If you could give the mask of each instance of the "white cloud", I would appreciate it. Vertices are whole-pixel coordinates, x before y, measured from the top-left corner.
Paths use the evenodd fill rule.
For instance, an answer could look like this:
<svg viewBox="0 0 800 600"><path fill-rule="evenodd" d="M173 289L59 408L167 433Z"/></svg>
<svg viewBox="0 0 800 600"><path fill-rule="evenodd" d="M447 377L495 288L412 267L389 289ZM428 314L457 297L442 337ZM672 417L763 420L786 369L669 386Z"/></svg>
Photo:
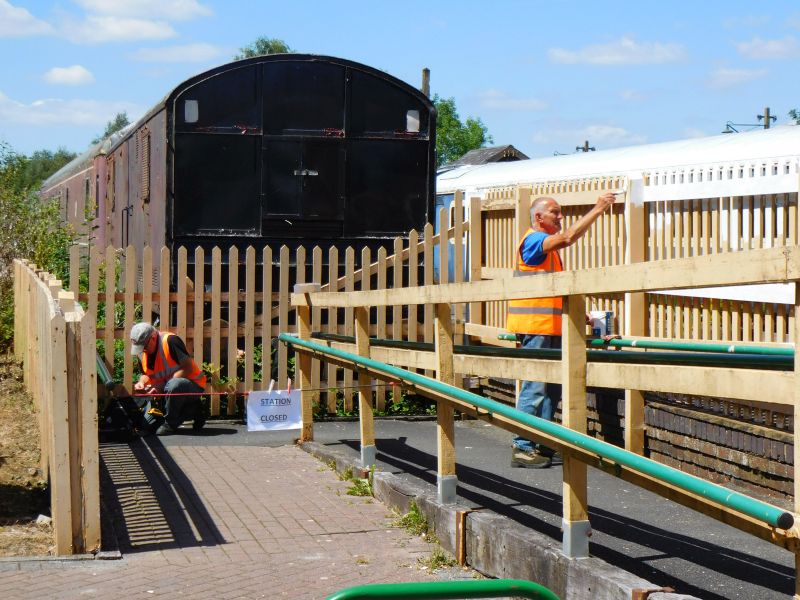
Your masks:
<svg viewBox="0 0 800 600"><path fill-rule="evenodd" d="M133 104L122 102L109 102L90 100L66 100L53 98L38 100L28 104L22 103L9 98L0 91L0 122L10 122L16 125L47 126L75 125L80 126L103 126L118 112L127 111L129 115L134 114L141 114L142 110Z"/></svg>
<svg viewBox="0 0 800 600"><path fill-rule="evenodd" d="M737 44L737 48L740 54L748 58L755 59L790 59L800 57L800 44L797 39L792 36L788 36L782 39L764 40L757 37L750 41Z"/></svg>
<svg viewBox="0 0 800 600"><path fill-rule="evenodd" d="M789 16L786 21L789 26L800 29L800 13L796 13Z"/></svg>
<svg viewBox="0 0 800 600"><path fill-rule="evenodd" d="M81 65L73 65L69 67L55 67L46 72L43 76L45 82L56 85L82 85L92 83L95 79L91 72Z"/></svg>
<svg viewBox="0 0 800 600"><path fill-rule="evenodd" d="M176 36L174 29L165 21L152 21L143 19L123 18L108 16L89 16L84 21L67 24L63 29L63 33L71 42L89 44L111 42L123 42L141 40L166 39Z"/></svg>
<svg viewBox="0 0 800 600"><path fill-rule="evenodd" d="M535 98L516 98L510 97L504 92L496 90L488 90L479 94L480 104L482 108L504 110L520 110L524 111L531 110L542 110L547 108L547 104L542 100Z"/></svg>
<svg viewBox="0 0 800 600"><path fill-rule="evenodd" d="M12 5L6 0L0 0L0 38L5 37L18 37L53 34L54 30L51 25L34 17L30 12L23 8L16 7Z"/></svg>
<svg viewBox="0 0 800 600"><path fill-rule="evenodd" d="M222 48L206 43L192 44L158 48L144 48L137 51L131 56L136 60L150 62L205 62L211 60L220 56L223 52Z"/></svg>
<svg viewBox="0 0 800 600"><path fill-rule="evenodd" d="M737 69L721 68L711 73L708 83L710 87L719 89L728 88L751 82L766 75L767 69Z"/></svg>
<svg viewBox="0 0 800 600"><path fill-rule="evenodd" d="M582 145L584 141L588 140L591 146L607 148L643 144L648 140L645 136L629 131L625 128L603 124L594 124L581 127L547 130L537 132L533 137L533 141L539 143L565 145L572 148L576 145Z"/></svg>
<svg viewBox="0 0 800 600"><path fill-rule="evenodd" d="M194 0L74 0L77 4L84 8L87 12L120 18L133 18L177 20L186 20L198 17L210 16L214 12L208 7Z"/></svg>
<svg viewBox="0 0 800 600"><path fill-rule="evenodd" d="M605 44L590 45L578 50L570 50L559 48L549 49L547 53L551 62L566 64L587 64L611 66L628 65L662 64L682 60L687 56L683 45L673 43L639 42L629 37L623 37L619 40Z"/></svg>

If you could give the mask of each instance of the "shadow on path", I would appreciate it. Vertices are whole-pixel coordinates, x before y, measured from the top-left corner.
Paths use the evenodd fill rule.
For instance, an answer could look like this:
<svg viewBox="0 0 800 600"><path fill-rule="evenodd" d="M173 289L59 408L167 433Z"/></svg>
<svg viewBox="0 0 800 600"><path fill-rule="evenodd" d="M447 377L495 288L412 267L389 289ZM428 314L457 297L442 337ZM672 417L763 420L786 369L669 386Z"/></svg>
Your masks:
<svg viewBox="0 0 800 600"><path fill-rule="evenodd" d="M684 593L712 600L726 600L726 597L677 578L674 574L658 569L649 561L676 558L693 563L702 568L783 594L793 595L795 572L791 568L700 539L679 534L633 519L601 509L589 507L592 529L620 540L627 540L652 551L648 556L636 558L624 554L606 545L593 541L590 548L592 555L658 585L677 587ZM473 468L459 463L457 467L458 495L468 502L507 517L524 526L557 540L561 539L561 529L525 510L528 507L553 515L560 524L562 513L562 497L546 490L536 488L485 470ZM407 437L376 439L377 460L436 487L437 457L406 444ZM360 440L342 439L339 443L360 452Z"/></svg>
<svg viewBox="0 0 800 600"><path fill-rule="evenodd" d="M121 552L137 552L180 547L212 546L226 543L190 481L173 459L157 437L152 436L127 443L101 443L100 448L100 460L102 504L105 514L103 524L111 524ZM109 549L105 542L113 542L104 530L104 549Z"/></svg>

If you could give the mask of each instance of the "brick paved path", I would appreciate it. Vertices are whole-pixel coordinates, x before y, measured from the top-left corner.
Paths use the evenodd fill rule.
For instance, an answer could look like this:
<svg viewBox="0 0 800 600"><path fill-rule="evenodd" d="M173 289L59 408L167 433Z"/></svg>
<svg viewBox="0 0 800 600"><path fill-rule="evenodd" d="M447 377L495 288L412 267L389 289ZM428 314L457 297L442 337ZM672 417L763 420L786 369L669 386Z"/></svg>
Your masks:
<svg viewBox="0 0 800 600"><path fill-rule="evenodd" d="M0 563L0 599L146 598L239 599L249 598L322 598L344 587L369 583L430 580L431 576L419 568L417 558L429 556L432 547L419 538L391 526L392 519L385 507L372 499L345 495L349 485L324 465L297 447L197 446L163 447L155 437L129 445L106 445L101 451L107 471L104 483L104 502L111 508L123 558L119 560L52 561Z"/></svg>

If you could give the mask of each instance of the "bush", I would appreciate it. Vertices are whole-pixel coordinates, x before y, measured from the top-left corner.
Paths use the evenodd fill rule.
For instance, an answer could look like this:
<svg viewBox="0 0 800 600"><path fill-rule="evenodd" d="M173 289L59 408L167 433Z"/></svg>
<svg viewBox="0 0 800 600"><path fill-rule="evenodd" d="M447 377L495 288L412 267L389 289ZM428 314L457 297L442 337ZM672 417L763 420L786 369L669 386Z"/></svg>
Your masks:
<svg viewBox="0 0 800 600"><path fill-rule="evenodd" d="M42 203L33 186L26 182L27 159L12 152L7 144L0 142L0 213L2 220L0 227L0 351L7 351L13 342L14 301L13 296L13 260L19 258L30 260L40 267L65 280L68 276L69 266L68 248L75 236L72 230L60 223L60 208L57 202Z"/></svg>

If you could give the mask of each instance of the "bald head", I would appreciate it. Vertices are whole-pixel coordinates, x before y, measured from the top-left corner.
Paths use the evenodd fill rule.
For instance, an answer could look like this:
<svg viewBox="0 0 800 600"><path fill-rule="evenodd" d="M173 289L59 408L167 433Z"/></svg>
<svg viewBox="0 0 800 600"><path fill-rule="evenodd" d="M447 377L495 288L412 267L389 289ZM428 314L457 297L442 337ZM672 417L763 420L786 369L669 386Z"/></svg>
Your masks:
<svg viewBox="0 0 800 600"><path fill-rule="evenodd" d="M553 198L547 197L539 197L531 200L530 213L531 227L537 231L543 231L551 235L561 230L561 210L559 205Z"/></svg>

